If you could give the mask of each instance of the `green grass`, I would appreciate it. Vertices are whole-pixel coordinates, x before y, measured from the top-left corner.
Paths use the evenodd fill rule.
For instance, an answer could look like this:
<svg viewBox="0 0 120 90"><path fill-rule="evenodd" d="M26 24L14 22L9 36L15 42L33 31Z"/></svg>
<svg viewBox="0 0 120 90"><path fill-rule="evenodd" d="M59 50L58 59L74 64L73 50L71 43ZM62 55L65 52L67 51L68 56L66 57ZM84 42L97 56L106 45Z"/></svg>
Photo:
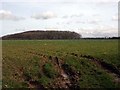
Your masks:
<svg viewBox="0 0 120 90"><path fill-rule="evenodd" d="M3 40L2 43L2 52L3 60L2 58L3 68L3 87L28 87L28 86L27 82L32 79L33 80L37 81L41 84L45 86L46 86L51 82L55 80L59 74L55 68L54 64L49 60L49 56L56 57L57 57L64 61L64 63L68 64L74 71L79 71L81 74L79 82L79 86L82 88L87 88L85 87L92 88L99 88L99 87L103 88L110 87L112 88L119 87L120 84L115 84L114 81L114 77L110 75L106 71L102 69L92 62L91 61L84 58L76 57L70 54L71 53L75 53L78 55L90 55L101 60L102 60L115 66L120 70L120 55L118 55L118 40ZM47 57L41 56L40 56L41 54L46 56Z"/></svg>

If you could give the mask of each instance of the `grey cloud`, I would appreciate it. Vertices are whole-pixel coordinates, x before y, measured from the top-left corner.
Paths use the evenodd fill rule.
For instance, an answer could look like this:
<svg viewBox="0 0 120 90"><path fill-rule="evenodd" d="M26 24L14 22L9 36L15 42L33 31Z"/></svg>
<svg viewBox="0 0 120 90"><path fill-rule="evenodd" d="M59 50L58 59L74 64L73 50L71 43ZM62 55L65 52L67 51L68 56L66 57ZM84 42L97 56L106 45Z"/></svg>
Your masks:
<svg viewBox="0 0 120 90"><path fill-rule="evenodd" d="M66 15L61 18L66 18L70 17Z"/></svg>

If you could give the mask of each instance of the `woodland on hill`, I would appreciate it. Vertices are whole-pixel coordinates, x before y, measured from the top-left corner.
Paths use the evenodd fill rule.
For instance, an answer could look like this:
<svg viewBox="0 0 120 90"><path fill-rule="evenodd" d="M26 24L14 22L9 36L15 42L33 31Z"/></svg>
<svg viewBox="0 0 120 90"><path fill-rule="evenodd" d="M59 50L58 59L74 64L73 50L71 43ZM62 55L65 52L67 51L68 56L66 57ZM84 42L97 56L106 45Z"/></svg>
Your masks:
<svg viewBox="0 0 120 90"><path fill-rule="evenodd" d="M17 40L37 40L41 39L39 40L44 39L80 39L81 37L81 35L75 32L65 31L26 31L28 32L16 33L18 34L7 35L2 37L3 40L12 40L10 39Z"/></svg>

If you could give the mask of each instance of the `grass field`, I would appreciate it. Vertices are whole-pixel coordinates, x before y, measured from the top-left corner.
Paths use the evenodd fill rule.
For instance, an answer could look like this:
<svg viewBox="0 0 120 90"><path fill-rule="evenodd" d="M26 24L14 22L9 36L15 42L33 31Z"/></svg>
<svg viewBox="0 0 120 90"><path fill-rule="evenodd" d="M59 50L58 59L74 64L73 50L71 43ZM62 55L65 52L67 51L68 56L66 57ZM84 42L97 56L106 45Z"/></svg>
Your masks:
<svg viewBox="0 0 120 90"><path fill-rule="evenodd" d="M3 61L2 59L3 73L3 80L2 85L3 83L3 88L28 88L26 87L33 88L48 88L52 87L59 88L72 88L76 87L83 88L120 88L120 55L118 55L118 40L84 40L80 39L82 40L3 40L2 43L2 53Z"/></svg>

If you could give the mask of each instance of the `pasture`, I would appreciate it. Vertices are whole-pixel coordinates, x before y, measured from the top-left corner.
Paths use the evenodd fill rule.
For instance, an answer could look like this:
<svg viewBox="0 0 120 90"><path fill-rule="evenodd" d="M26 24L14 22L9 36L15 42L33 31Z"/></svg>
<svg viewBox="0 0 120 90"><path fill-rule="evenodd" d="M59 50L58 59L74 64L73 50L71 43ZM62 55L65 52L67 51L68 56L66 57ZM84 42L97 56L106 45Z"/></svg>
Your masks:
<svg viewBox="0 0 120 90"><path fill-rule="evenodd" d="M103 39L99 40L86 40L83 39L79 40L3 40L2 43L2 71L3 69L2 76L2 83L3 88L52 88L75 88L73 87L80 88L120 88L120 56L118 52L118 40L107 40Z"/></svg>

